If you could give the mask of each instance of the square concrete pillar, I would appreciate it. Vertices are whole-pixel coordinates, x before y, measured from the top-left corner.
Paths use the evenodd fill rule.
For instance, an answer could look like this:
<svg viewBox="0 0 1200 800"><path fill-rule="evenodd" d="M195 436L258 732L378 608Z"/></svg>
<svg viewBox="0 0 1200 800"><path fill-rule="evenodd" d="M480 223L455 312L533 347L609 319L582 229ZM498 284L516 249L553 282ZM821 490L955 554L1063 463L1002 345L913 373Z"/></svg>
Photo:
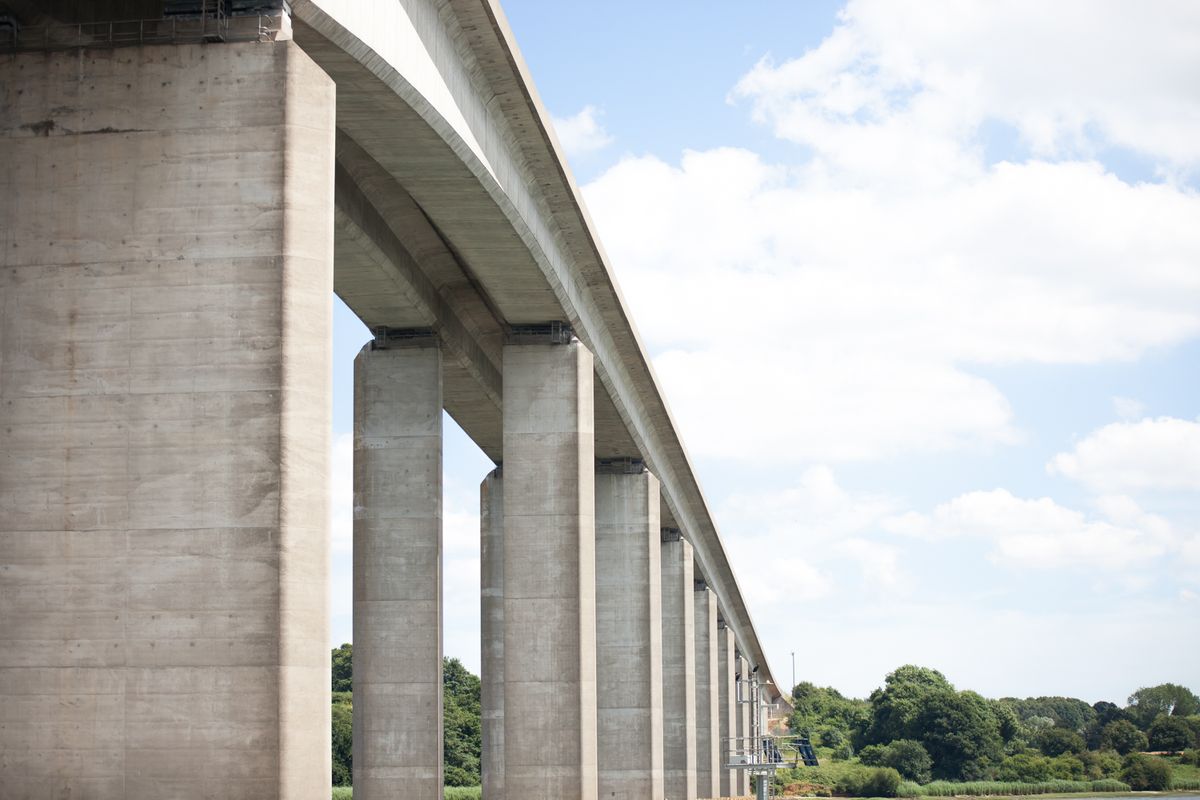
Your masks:
<svg viewBox="0 0 1200 800"><path fill-rule="evenodd" d="M662 601L659 481L637 463L623 463L600 466L596 475L596 560L597 676L599 797L609 800L663 800L663 732Z"/></svg>
<svg viewBox="0 0 1200 800"><path fill-rule="evenodd" d="M505 797L504 778L504 671L503 520L503 484L502 469L496 468L485 478L480 488L481 538L481 760L482 793L485 800L501 800Z"/></svg>
<svg viewBox="0 0 1200 800"><path fill-rule="evenodd" d="M716 593L698 582L695 594L696 709L697 775L697 796L702 799L720 797L719 754L719 674L717 652L717 636L718 606Z"/></svg>
<svg viewBox="0 0 1200 800"><path fill-rule="evenodd" d="M719 699L719 752L721 796L728 797L737 795L740 787L736 785L737 771L724 768L730 763L730 748L736 748L737 726L737 704L735 680L736 669L735 662L735 642L733 630L721 619L718 624L717 646Z"/></svg>
<svg viewBox="0 0 1200 800"><path fill-rule="evenodd" d="M676 529L664 528L661 535L663 663L664 773L665 797L669 800L696 800L696 681L694 561L693 548Z"/></svg>
<svg viewBox="0 0 1200 800"><path fill-rule="evenodd" d="M433 337L392 349L376 349L369 343L355 359L354 486L354 668L353 765L355 796L363 800L403 797L418 800L439 800L442 796L442 407L441 354Z"/></svg>
<svg viewBox="0 0 1200 800"><path fill-rule="evenodd" d="M740 749L744 750L748 748L752 734L752 717L753 705L750 701L751 697L749 680L750 674L750 666L748 661L745 657L737 654L735 661L737 684L735 688L738 697L737 708L737 735ZM751 793L751 782L749 772L745 770L738 770L739 795L746 796Z"/></svg>
<svg viewBox="0 0 1200 800"><path fill-rule="evenodd" d="M0 798L121 798L208 797L328 800L330 775L328 572L335 90L332 80L291 42L92 48L0 56L0 551Z"/></svg>
<svg viewBox="0 0 1200 800"><path fill-rule="evenodd" d="M504 709L504 782L507 797L554 800L595 800L597 792L597 741L595 580L593 367L591 353L576 340L566 344L506 344L503 365Z"/></svg>

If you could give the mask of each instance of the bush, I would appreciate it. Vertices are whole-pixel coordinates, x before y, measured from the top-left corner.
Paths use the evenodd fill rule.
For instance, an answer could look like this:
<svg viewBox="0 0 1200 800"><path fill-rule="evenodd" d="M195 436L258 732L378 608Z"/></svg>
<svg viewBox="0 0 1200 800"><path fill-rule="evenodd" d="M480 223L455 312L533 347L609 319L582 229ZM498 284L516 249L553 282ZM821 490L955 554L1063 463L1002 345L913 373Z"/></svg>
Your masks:
<svg viewBox="0 0 1200 800"><path fill-rule="evenodd" d="M859 755L860 762L866 766L882 767L886 765L886 758L888 751L887 745L873 744L865 747L860 750Z"/></svg>
<svg viewBox="0 0 1200 800"><path fill-rule="evenodd" d="M922 744L916 741L901 739L894 741L888 745L884 754L884 765L893 768L905 779L919 783L929 781L931 776L932 762L930 755Z"/></svg>
<svg viewBox="0 0 1200 800"><path fill-rule="evenodd" d="M1052 727L1040 731L1035 740L1038 748L1043 754L1053 757L1068 753L1076 753L1086 750L1086 745L1081 736L1074 731L1059 727Z"/></svg>
<svg viewBox="0 0 1200 800"><path fill-rule="evenodd" d="M1026 751L1007 757L1001 762L996 771L996 780L1008 782L1037 782L1049 780L1052 776L1052 768L1051 759L1034 751Z"/></svg>
<svg viewBox="0 0 1200 800"><path fill-rule="evenodd" d="M920 784L910 781L902 781L897 788L897 797L916 797L922 795L922 788Z"/></svg>
<svg viewBox="0 0 1200 800"><path fill-rule="evenodd" d="M832 759L836 761L844 761L854 757L854 752L853 747L850 742L846 742L834 749L831 755Z"/></svg>
<svg viewBox="0 0 1200 800"><path fill-rule="evenodd" d="M1200 750L1196 749L1188 749L1181 754L1180 761L1181 764L1200 767Z"/></svg>
<svg viewBox="0 0 1200 800"><path fill-rule="evenodd" d="M1122 766L1122 760L1114 750L1103 750L1101 751L1088 751L1077 755L1083 765L1086 778L1090 780L1100 780L1119 776Z"/></svg>
<svg viewBox="0 0 1200 800"><path fill-rule="evenodd" d="M1171 788L1172 771L1169 763L1160 758L1142 754L1132 754L1126 757L1121 775L1121 779L1136 791L1160 791Z"/></svg>
<svg viewBox="0 0 1200 800"><path fill-rule="evenodd" d="M842 796L855 797L895 797L901 782L900 774L893 768L875 768L873 769L860 769L849 772L837 781L835 788L835 793Z"/></svg>

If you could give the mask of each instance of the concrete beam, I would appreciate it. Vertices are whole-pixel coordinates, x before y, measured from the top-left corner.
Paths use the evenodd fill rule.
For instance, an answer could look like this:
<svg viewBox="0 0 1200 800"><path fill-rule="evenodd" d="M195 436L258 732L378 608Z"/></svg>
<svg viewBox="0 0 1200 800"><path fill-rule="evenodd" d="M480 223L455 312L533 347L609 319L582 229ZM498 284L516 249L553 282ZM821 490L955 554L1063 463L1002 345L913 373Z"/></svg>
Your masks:
<svg viewBox="0 0 1200 800"><path fill-rule="evenodd" d="M506 796L517 798L560 798L564 800L597 800L596 592L592 358L586 348L575 339L568 344L515 344L504 347L503 561L504 601L504 777Z"/></svg>
<svg viewBox="0 0 1200 800"><path fill-rule="evenodd" d="M442 425L441 352L432 334L409 340L409 345L380 350L370 342L355 359L354 514L354 674L353 763L355 794L369 800L402 796L416 800L442 799Z"/></svg>
<svg viewBox="0 0 1200 800"><path fill-rule="evenodd" d="M663 773L663 746L662 593L659 513L659 485L656 478L635 461L626 465L600 464L596 471L596 598L599 797L614 800L661 800L664 796Z"/></svg>

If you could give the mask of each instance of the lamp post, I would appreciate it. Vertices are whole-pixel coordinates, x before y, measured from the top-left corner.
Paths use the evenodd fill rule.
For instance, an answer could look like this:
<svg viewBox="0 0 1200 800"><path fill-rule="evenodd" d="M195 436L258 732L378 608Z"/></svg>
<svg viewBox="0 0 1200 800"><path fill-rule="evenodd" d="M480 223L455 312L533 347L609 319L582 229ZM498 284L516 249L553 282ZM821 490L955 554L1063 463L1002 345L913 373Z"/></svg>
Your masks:
<svg viewBox="0 0 1200 800"><path fill-rule="evenodd" d="M791 685L793 692L796 685L795 666L795 652L793 651L791 652L792 672L792 683Z"/></svg>

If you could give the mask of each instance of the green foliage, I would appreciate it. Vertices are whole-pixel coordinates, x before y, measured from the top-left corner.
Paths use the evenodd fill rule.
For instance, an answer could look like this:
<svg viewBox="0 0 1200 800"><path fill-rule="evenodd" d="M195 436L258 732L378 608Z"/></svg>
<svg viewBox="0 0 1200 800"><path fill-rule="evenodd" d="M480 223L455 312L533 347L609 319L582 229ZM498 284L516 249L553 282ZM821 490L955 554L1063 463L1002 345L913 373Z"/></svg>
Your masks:
<svg viewBox="0 0 1200 800"><path fill-rule="evenodd" d="M1144 730L1148 730L1155 720L1162 714L1179 717L1200 714L1200 697L1185 687L1168 683L1150 687L1140 688L1128 698L1130 706L1127 710L1137 725Z"/></svg>
<svg viewBox="0 0 1200 800"><path fill-rule="evenodd" d="M334 786L331 793L332 800L352 800L352 787L348 786Z"/></svg>
<svg viewBox="0 0 1200 800"><path fill-rule="evenodd" d="M1200 750L1194 749L1188 749L1181 754L1180 763L1191 766L1200 767Z"/></svg>
<svg viewBox="0 0 1200 800"><path fill-rule="evenodd" d="M836 784L834 791L837 795L851 797L895 797L901 781L900 774L893 768L860 768L843 776Z"/></svg>
<svg viewBox="0 0 1200 800"><path fill-rule="evenodd" d="M922 795L933 797L951 797L960 795L975 796L1012 796L1067 793L1098 793L1127 792L1131 789L1127 784L1114 780L1085 781L1053 780L1034 783L1023 782L989 781L960 782L938 781L920 787Z"/></svg>
<svg viewBox="0 0 1200 800"><path fill-rule="evenodd" d="M1053 720L1054 725L1078 732L1084 730L1096 717L1097 713L1094 708L1083 700L1058 696L1019 699L1007 698L1006 702L1010 703L1020 718L1025 722L1034 717L1046 717Z"/></svg>
<svg viewBox="0 0 1200 800"><path fill-rule="evenodd" d="M1041 730L1035 739L1036 746L1044 754L1051 757L1061 755L1065 753L1075 753L1086 750L1086 745L1082 737L1073 730L1061 727L1054 727Z"/></svg>
<svg viewBox="0 0 1200 800"><path fill-rule="evenodd" d="M1101 751L1088 751L1078 754L1077 758L1083 764L1085 779L1095 780L1118 777L1122 766L1122 761L1115 750L1103 750Z"/></svg>
<svg viewBox="0 0 1200 800"><path fill-rule="evenodd" d="M352 692L352 644L346 643L332 650L332 692Z"/></svg>
<svg viewBox="0 0 1200 800"><path fill-rule="evenodd" d="M1148 739L1134 724L1127 719L1117 719L1105 725L1101 733L1099 742L1100 748L1113 750L1122 755L1126 755L1132 752L1145 750L1148 746Z"/></svg>
<svg viewBox="0 0 1200 800"><path fill-rule="evenodd" d="M347 692L334 692L332 700L332 785L337 786L350 786L352 782L352 709L351 694Z"/></svg>
<svg viewBox="0 0 1200 800"><path fill-rule="evenodd" d="M1049 780L1053 777L1053 768L1052 759L1032 750L1008 756L998 765L995 774L996 780L1008 782L1041 782Z"/></svg>
<svg viewBox="0 0 1200 800"><path fill-rule="evenodd" d="M915 722L920 740L933 760L933 773L935 777L973 779L985 777L991 764L999 762L1003 756L1002 741L999 734L999 725L986 700L974 692L941 691L933 693L927 697Z"/></svg>
<svg viewBox="0 0 1200 800"><path fill-rule="evenodd" d="M458 659L448 658L443 661L444 778L446 786L463 787L480 785L481 729L480 693L481 689L480 679L468 671Z"/></svg>
<svg viewBox="0 0 1200 800"><path fill-rule="evenodd" d="M1126 757L1120 778L1135 791L1158 791L1170 788L1172 775L1170 764L1161 758L1139 753L1135 753Z"/></svg>
<svg viewBox="0 0 1200 800"><path fill-rule="evenodd" d="M792 693L794 711L789 718L789 727L796 732L817 732L821 743L829 747L838 747L865 728L870 714L870 707L868 701L845 697L833 687L818 687L810 682L801 682L794 687Z"/></svg>
<svg viewBox="0 0 1200 800"><path fill-rule="evenodd" d="M917 720L930 697L937 695L953 694L954 688L939 671L912 665L904 665L886 676L884 687L875 690L870 696L870 716L868 724L856 743L860 747L870 744L883 744L898 739L921 739Z"/></svg>
<svg viewBox="0 0 1200 800"><path fill-rule="evenodd" d="M869 745L859 753L859 759L862 764L868 766L894 768L906 781L927 782L931 776L932 761L924 746L918 741L901 739L893 741L887 745Z"/></svg>
<svg viewBox="0 0 1200 800"><path fill-rule="evenodd" d="M1148 732L1149 749L1156 751L1181 751L1193 746L1196 742L1190 726L1181 717L1161 715L1151 725Z"/></svg>
<svg viewBox="0 0 1200 800"><path fill-rule="evenodd" d="M481 800L482 794L482 790L480 786L460 786L462 787L446 786L444 792L444 796L445 800Z"/></svg>

